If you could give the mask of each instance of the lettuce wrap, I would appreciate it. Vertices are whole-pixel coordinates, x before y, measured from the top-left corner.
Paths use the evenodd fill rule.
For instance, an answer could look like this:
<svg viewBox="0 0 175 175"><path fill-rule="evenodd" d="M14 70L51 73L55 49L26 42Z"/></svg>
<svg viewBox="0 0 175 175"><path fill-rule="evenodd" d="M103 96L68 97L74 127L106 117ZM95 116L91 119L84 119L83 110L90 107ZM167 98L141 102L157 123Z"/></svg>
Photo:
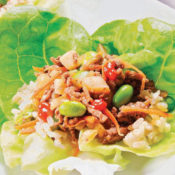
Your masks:
<svg viewBox="0 0 175 175"><path fill-rule="evenodd" d="M25 136L20 136L14 126L16 121L10 110L17 106L11 100L18 90L24 83L29 84L30 80L35 80L33 66L41 67L47 64L51 64L49 58L61 55L70 50L75 50L80 54L90 51L96 51L98 45L102 44L110 54L117 54L121 59L131 63L144 72L149 79L154 81L156 88L167 91L172 98L175 98L175 80L174 76L175 64L175 26L166 23L153 18L148 18L139 20L132 22L121 20L114 21L110 23L105 24L101 27L91 36L87 32L80 24L67 18L60 17L56 14L36 8L32 6L22 6L11 9L0 18L0 47L1 51L0 60L0 73L1 77L0 86L0 112L1 118L0 122L1 126L1 145L5 160L7 165L11 167L21 165L22 169L36 171L42 174L48 174L48 167L50 164L50 173L52 173L51 167L57 167L57 161L71 156L70 145L65 142L65 147L59 149L55 147L50 138L43 138L36 134ZM175 121L173 117L167 120L171 125L171 129L160 142L154 145L148 151L142 150L132 149L125 145L119 143L108 145L103 145L93 138L84 143L81 138L86 131L82 131L80 135L79 144L80 151L85 152L89 152L99 159L104 160L107 165L112 164L117 164L123 167L127 164L127 160L123 159L122 152L131 152L140 156L153 157L168 154L173 154L175 151ZM97 163L99 168L105 164ZM114 167L115 172L119 167ZM172 113L175 116L174 110ZM93 131L90 133L93 135Z"/></svg>

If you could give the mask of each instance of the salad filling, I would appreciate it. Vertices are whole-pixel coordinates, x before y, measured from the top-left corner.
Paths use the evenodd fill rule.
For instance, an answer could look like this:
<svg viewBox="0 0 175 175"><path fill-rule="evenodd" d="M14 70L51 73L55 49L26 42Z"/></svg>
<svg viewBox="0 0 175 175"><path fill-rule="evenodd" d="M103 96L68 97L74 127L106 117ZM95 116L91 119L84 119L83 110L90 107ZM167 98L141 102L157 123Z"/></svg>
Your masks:
<svg viewBox="0 0 175 175"><path fill-rule="evenodd" d="M12 99L19 104L19 108L11 110L15 117L16 128L21 135L28 135L36 132L43 137L49 136L57 147L64 147L64 140L69 140L73 147L73 155L78 155L79 151L78 142L80 130L88 129L92 129L96 131L94 137L103 144L110 144L118 142L122 142L129 147L139 149L150 149L150 146L160 141L164 136L164 134L170 131L170 125L166 120L172 115L170 113L172 104L167 92L156 89L153 81L147 79L144 73L132 65L122 60L116 55L108 55L102 45L99 45L97 53L92 51L79 56L76 51L70 51L56 58L50 58L54 65L47 65L43 67L33 67L36 78L35 82L31 81L29 85L24 84Z"/></svg>

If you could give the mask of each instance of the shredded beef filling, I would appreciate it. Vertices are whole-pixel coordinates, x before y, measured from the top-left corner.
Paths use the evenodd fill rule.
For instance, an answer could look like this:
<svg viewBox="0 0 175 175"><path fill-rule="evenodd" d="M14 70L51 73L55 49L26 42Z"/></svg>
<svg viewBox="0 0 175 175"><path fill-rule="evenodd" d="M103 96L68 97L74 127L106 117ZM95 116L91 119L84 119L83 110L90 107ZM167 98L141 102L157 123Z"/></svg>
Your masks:
<svg viewBox="0 0 175 175"><path fill-rule="evenodd" d="M104 144L109 144L114 143L123 139L130 130L130 127L137 119L146 117L146 114L142 112L124 112L119 108L114 107L112 100L114 93L119 89L121 85L125 84L129 84L134 88L134 93L130 103L124 106L137 107L147 109L150 104L143 98L139 97L143 76L142 74L132 70L124 70L125 66L120 60L115 59L115 66L117 77L115 80L106 79L105 82L110 89L110 93L103 92L99 94L90 92L86 86L78 87L73 84L72 80L72 76L70 71L62 71L60 74L61 79L64 80L65 86L66 86L63 93L65 97L69 100L76 101L80 102L86 106L87 110L84 116L80 117L72 117L62 116L59 112L58 108L54 109L54 115L55 123L51 128L53 131L58 129L69 133L71 137L73 142L77 142L79 131L84 128L95 129L97 125L100 126L101 130L97 135L97 139ZM105 61L114 60L113 56L106 54L103 56L99 55L94 59L95 61L89 64L82 66L80 70L84 70L89 71L89 74L102 77L102 67ZM91 102L96 99L102 99L106 101L108 105L107 107L112 114L119 125L120 136L115 125L107 115L106 116L102 110L95 109L91 106ZM60 68L64 68L64 67L60 60L60 56L56 58L51 57L51 61L55 64L51 66L45 66L42 72L37 73L37 77L41 74L47 74L52 77L53 71L60 71ZM52 85L49 89L45 89L43 94L40 100L42 102L48 101L55 96L53 87ZM146 79L145 89L155 92L156 90L155 86L153 81L147 81ZM74 54L73 59L73 64L77 63L78 55ZM162 93L162 96L167 96L167 93ZM63 94L61 94L55 97L60 97Z"/></svg>

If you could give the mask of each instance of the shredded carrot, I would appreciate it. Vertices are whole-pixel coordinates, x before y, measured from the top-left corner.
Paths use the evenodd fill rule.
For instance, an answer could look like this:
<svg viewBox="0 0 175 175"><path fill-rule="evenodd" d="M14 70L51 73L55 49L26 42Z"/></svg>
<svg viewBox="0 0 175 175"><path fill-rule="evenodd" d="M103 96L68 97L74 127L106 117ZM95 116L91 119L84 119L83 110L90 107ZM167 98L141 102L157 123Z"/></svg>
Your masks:
<svg viewBox="0 0 175 175"><path fill-rule="evenodd" d="M140 90L144 90L145 86L146 78L146 76L143 72L133 65L130 64L122 60L120 60L125 66L125 68L129 68L134 69L134 70L142 75L142 79L141 88Z"/></svg>
<svg viewBox="0 0 175 175"><path fill-rule="evenodd" d="M130 64L120 59L116 56L117 59L123 64L124 64L125 68L130 68L134 70L142 75L142 81L140 90L144 90L145 86L146 78L146 76L143 72L133 65ZM105 81L106 81L106 76L104 74L104 66L108 63L106 63L102 65L102 76Z"/></svg>
<svg viewBox="0 0 175 175"><path fill-rule="evenodd" d="M60 72L59 72L53 76L50 80L51 81L49 81L40 88L38 90L37 89L33 95L33 97L38 98L39 98L43 95L44 91L44 90L49 89L52 84L56 78L58 78L60 76Z"/></svg>
<svg viewBox="0 0 175 175"><path fill-rule="evenodd" d="M73 148L74 146L73 152L73 156L77 157L80 151L79 149L78 142L78 140L76 144L74 144Z"/></svg>
<svg viewBox="0 0 175 175"><path fill-rule="evenodd" d="M32 128L25 128L20 131L20 134L25 135L27 135L35 132L35 128L31 127Z"/></svg>
<svg viewBox="0 0 175 175"><path fill-rule="evenodd" d="M142 81L140 90L144 90L145 86L146 78L146 76L143 72L133 65L128 63L129 62L126 62L120 59L116 56L115 56L123 65L124 63L125 68L130 68L134 70L142 75Z"/></svg>
<svg viewBox="0 0 175 175"><path fill-rule="evenodd" d="M39 72L44 72L44 68L42 67L43 68L32 66L34 67L32 67L34 71Z"/></svg>
<svg viewBox="0 0 175 175"><path fill-rule="evenodd" d="M119 123L118 122L112 113L106 108L104 111L104 114L108 116L114 124L116 127L117 131L120 136L123 136L123 134L121 134L120 129Z"/></svg>
<svg viewBox="0 0 175 175"><path fill-rule="evenodd" d="M62 72L58 72L50 79L51 80L47 82L47 83L37 90L35 92L33 95L33 97L37 98L41 98L45 90L50 88L50 87L54 81L55 79L60 77L61 73L66 71L68 70L64 67L59 67L59 70Z"/></svg>
<svg viewBox="0 0 175 175"><path fill-rule="evenodd" d="M148 114L153 114L158 115L162 117L172 117L172 114L166 113L156 109L146 109L140 108L126 107L122 107L121 111L124 112L142 112Z"/></svg>
<svg viewBox="0 0 175 175"><path fill-rule="evenodd" d="M16 126L16 129L20 130L24 128L28 128L34 126L35 126L35 125L38 121L39 120L34 120L29 122Z"/></svg>

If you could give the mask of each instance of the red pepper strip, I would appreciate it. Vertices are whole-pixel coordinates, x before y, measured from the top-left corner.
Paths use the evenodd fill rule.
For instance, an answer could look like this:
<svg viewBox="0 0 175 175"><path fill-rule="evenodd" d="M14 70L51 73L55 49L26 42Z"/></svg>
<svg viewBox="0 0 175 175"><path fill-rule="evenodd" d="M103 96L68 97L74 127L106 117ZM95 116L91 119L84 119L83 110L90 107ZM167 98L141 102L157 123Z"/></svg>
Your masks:
<svg viewBox="0 0 175 175"><path fill-rule="evenodd" d="M112 113L107 109L107 108L103 111L105 115L109 117L116 127L117 131L119 135L119 136L123 136L123 135L120 131L120 127L118 122Z"/></svg>
<svg viewBox="0 0 175 175"><path fill-rule="evenodd" d="M107 103L102 99L96 99L92 101L91 104L94 109L102 111L105 109L106 109L107 105Z"/></svg>

